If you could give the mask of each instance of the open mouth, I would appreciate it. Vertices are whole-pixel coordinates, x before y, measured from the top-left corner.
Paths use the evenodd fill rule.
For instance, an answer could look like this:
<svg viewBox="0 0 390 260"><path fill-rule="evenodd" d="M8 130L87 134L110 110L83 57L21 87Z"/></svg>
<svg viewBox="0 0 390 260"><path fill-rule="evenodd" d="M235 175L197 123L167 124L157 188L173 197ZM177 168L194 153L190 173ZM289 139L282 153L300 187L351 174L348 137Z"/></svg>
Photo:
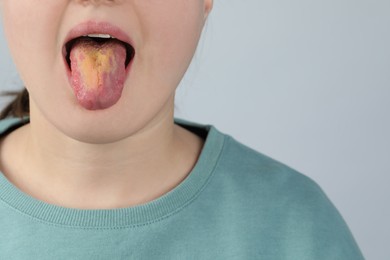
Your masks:
<svg viewBox="0 0 390 260"><path fill-rule="evenodd" d="M105 109L110 107L117 103L120 98L135 55L135 49L132 45L109 34L99 33L80 34L75 32L80 35L72 38L64 45L63 52L64 59L68 68L68 78L76 99L81 106L88 110L96 110ZM114 30L114 35L118 34L122 38L127 38L122 36Z"/></svg>
<svg viewBox="0 0 390 260"><path fill-rule="evenodd" d="M123 46L126 50L125 68L127 68L132 59L134 58L135 54L135 50L132 45L126 42L124 42L108 34L91 34L89 35L81 36L73 39L69 41L65 44L65 59L68 65L68 67L72 72L71 60L70 55L71 57L71 52L75 44L82 42L95 44L99 46L103 46L107 44L119 44Z"/></svg>

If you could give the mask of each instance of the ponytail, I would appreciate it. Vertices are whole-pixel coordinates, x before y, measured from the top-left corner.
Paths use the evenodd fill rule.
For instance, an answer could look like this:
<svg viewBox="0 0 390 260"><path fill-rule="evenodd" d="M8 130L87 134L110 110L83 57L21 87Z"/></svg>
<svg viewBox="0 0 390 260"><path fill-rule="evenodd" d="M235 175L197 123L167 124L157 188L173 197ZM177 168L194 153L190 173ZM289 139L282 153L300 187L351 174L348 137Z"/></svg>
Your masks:
<svg viewBox="0 0 390 260"><path fill-rule="evenodd" d="M13 101L4 108L0 113L0 119L3 119L9 117L17 117L21 118L27 116L29 116L29 95L27 89L24 88L23 90L19 91L10 91L4 92L0 95L5 96L13 96L15 97Z"/></svg>

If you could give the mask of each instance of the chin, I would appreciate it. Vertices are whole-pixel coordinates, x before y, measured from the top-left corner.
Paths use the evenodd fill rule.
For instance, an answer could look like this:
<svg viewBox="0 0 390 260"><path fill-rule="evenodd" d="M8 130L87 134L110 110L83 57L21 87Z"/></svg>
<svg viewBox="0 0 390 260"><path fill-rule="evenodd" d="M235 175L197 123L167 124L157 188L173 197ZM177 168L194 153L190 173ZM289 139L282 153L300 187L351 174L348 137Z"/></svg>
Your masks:
<svg viewBox="0 0 390 260"><path fill-rule="evenodd" d="M98 127L93 125L88 125L84 124L83 126L78 125L74 125L60 126L59 130L66 136L79 142L93 144L106 144L118 142L129 137L133 135L135 131L134 131L126 126L122 125L118 125L115 127L109 124L103 124Z"/></svg>
<svg viewBox="0 0 390 260"><path fill-rule="evenodd" d="M54 133L53 138L61 138L63 137L75 140L79 142L94 144L105 144L118 142L136 133L138 128L142 128L142 126L134 119L129 116L123 117L118 112L111 108L112 111L92 111L82 110L78 107L71 109L58 109L54 111L43 110L46 112L42 113L36 111L32 111L31 119L35 121L39 128L43 129L49 134Z"/></svg>
<svg viewBox="0 0 390 260"><path fill-rule="evenodd" d="M136 132L134 129L137 125L130 125L130 126L123 121L119 123L114 120L97 120L96 118L93 120L81 119L81 123L74 123L80 120L76 120L70 123L66 124L62 124L58 126L59 130L64 134L70 138L76 140L80 142L92 144L105 144L118 142L132 135Z"/></svg>
<svg viewBox="0 0 390 260"><path fill-rule="evenodd" d="M164 102L155 103L153 107L147 106L143 106L132 100L127 100L124 95L114 106L107 109L97 110L88 110L83 108L70 98L68 102L63 102L61 107L54 104L60 102L54 96L50 101L35 103L33 99L30 105L32 118L43 132L48 131L53 133L61 139L61 135L80 142L92 144L105 144L118 142L137 134L161 121L165 121L166 116L172 109L167 109L174 105L169 104L164 108ZM49 108L57 107L57 109L49 109Z"/></svg>

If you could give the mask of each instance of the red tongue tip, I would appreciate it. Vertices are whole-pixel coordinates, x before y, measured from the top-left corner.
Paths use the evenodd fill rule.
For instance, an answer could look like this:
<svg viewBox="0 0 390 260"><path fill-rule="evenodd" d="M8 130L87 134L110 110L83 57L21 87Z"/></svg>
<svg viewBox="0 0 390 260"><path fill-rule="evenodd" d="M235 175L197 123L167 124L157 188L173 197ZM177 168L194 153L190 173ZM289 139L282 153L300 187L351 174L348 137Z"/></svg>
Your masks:
<svg viewBox="0 0 390 260"><path fill-rule="evenodd" d="M126 77L126 70L125 66L126 58L126 50L123 45L115 41L109 41L103 44L96 43L90 40L79 40L73 47L70 53L71 69L71 84L76 98L79 104L86 109L93 110L106 109L116 104L121 97Z"/></svg>

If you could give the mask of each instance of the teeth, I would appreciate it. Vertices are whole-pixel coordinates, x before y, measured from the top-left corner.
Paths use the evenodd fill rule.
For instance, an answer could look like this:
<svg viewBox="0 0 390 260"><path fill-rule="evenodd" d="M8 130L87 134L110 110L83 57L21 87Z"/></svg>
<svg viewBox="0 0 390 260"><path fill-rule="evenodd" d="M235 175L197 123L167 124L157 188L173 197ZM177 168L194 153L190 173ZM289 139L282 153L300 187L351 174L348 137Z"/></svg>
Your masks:
<svg viewBox="0 0 390 260"><path fill-rule="evenodd" d="M116 38L108 34L89 34L87 35L83 35L86 36L96 38L105 38L103 39Z"/></svg>

